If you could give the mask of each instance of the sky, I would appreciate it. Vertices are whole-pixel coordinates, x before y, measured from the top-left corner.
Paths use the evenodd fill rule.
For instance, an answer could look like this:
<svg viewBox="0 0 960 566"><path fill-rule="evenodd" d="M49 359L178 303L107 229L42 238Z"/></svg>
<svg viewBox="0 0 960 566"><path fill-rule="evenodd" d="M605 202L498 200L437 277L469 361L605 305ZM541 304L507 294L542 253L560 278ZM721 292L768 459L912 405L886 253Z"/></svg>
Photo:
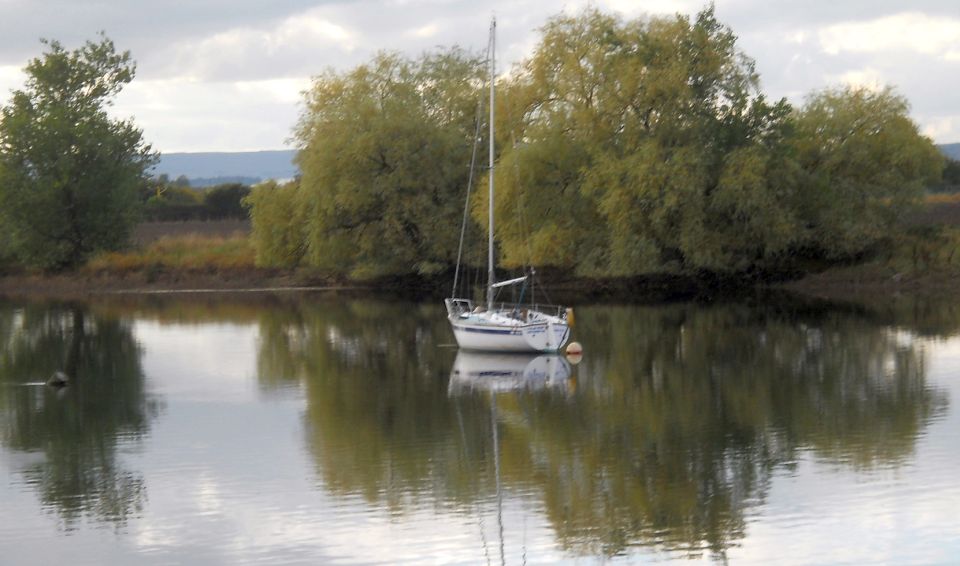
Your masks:
<svg viewBox="0 0 960 566"><path fill-rule="evenodd" d="M310 86L311 78L328 69L347 71L385 49L415 56L438 46L456 45L479 52L485 48L490 16L496 15L498 23L498 60L507 64L519 62L531 53L543 23L560 12L577 13L588 5L629 18L683 13L691 16L708 4L701 0L153 0L0 0L0 102L5 104L12 90L23 87L23 65L44 51L40 38L55 39L71 50L102 31L137 61L137 78L118 96L111 113L122 118L133 118L153 147L163 152L246 151L291 148L290 136L301 110L302 92ZM770 99L784 97L799 105L811 91L848 84L880 88L892 86L910 101L913 120L937 143L960 142L960 20L960 3L955 0L715 0L716 17L735 31L741 51L755 60L763 91Z"/></svg>

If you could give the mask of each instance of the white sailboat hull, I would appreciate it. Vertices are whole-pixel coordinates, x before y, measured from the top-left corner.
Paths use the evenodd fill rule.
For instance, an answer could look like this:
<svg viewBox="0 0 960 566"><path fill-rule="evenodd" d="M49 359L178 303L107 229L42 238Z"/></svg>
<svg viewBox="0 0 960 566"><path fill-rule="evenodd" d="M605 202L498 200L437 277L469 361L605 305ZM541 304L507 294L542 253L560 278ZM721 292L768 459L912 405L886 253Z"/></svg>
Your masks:
<svg viewBox="0 0 960 566"><path fill-rule="evenodd" d="M465 320L451 317L450 321L458 344L461 348L480 351L530 352L557 352L564 346L569 336L569 327L566 322L560 319L542 322L513 324L481 319L477 317Z"/></svg>

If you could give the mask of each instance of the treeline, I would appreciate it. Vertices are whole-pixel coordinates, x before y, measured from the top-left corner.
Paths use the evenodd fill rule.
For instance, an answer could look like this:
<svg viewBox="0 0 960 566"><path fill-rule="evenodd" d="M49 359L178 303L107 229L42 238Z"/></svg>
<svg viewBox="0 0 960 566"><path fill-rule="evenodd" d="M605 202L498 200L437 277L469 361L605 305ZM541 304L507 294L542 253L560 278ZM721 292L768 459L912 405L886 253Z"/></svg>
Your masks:
<svg viewBox="0 0 960 566"><path fill-rule="evenodd" d="M244 219L248 217L248 210L243 204L243 200L250 192L250 186L240 183L226 183L204 188L194 188L186 177L181 176L171 181L167 175L161 175L142 186L140 195L143 206L143 219L153 221L217 220L224 219Z"/></svg>
<svg viewBox="0 0 960 566"><path fill-rule="evenodd" d="M560 15L546 22L532 55L497 80L497 255L502 266L552 266L584 276L628 276L653 272L728 273L781 268L799 257L839 260L870 252L892 237L899 218L941 175L944 159L909 117L907 101L891 89L833 88L811 93L800 108L764 97L752 59L738 49L734 33L709 8L696 15L626 20L591 9L576 16ZM298 183L256 187L249 198L258 263L273 266L307 265L357 278L396 274L440 272L455 262L460 224L475 138L486 110L477 107L485 87L485 58L454 48L411 59L388 53L345 73L329 71L316 78L296 132L302 176ZM486 203L485 190L472 195L467 262L482 264Z"/></svg>
<svg viewBox="0 0 960 566"><path fill-rule="evenodd" d="M960 193L960 161L955 160L948 157L945 162L942 174L942 178L940 182L935 184L928 189L935 193Z"/></svg>

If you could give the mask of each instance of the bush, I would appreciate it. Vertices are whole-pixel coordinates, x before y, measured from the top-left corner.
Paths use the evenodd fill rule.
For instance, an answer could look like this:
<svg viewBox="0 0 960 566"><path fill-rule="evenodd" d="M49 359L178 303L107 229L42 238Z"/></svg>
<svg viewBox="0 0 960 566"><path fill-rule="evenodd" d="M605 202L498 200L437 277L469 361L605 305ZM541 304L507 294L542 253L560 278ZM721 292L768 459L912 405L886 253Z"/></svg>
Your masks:
<svg viewBox="0 0 960 566"><path fill-rule="evenodd" d="M305 249L305 239L304 228L306 216L305 206L300 203L299 184L296 180L279 186L274 180L253 187L249 195L244 198L243 204L248 209L252 224L251 242L256 254L256 265L264 267L297 267L303 258Z"/></svg>

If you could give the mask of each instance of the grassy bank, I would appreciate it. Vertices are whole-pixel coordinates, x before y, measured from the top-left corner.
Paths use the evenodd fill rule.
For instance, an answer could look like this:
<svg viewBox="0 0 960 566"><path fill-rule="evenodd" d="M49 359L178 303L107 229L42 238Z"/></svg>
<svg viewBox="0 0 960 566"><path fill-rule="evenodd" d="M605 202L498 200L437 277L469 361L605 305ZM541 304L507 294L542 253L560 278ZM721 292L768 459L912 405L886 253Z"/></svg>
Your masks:
<svg viewBox="0 0 960 566"><path fill-rule="evenodd" d="M0 280L0 294L63 297L85 296L94 293L134 290L237 289L268 287L288 287L308 285L324 285L332 283L311 274L259 268L255 265L255 255L248 236L241 233L225 236L188 233L183 235L160 235L153 242L127 251L104 253L94 256L84 267L72 272L51 274L21 269L10 269Z"/></svg>
<svg viewBox="0 0 960 566"><path fill-rule="evenodd" d="M857 263L832 267L785 284L786 288L807 293L828 296L854 295L860 293L895 293L902 292L921 293L960 292L960 227L942 225L938 226L915 226L872 255Z"/></svg>
<svg viewBox="0 0 960 566"><path fill-rule="evenodd" d="M188 234L181 236L164 236L141 248L132 251L104 253L92 258L80 271L80 275L113 275L124 276L134 272L157 273L166 271L186 273L216 273L227 274L239 272L249 273L256 270L254 250L247 236L239 234L229 236Z"/></svg>
<svg viewBox="0 0 960 566"><path fill-rule="evenodd" d="M14 269L0 279L0 293L11 295L75 296L103 292L135 290L232 289L329 286L373 289L409 297L440 296L447 294L453 273L440 273L433 277L399 276L358 283L329 277L309 270L267 269L257 267L247 227L208 222L195 226L188 223L153 223L141 230L148 238L128 251L99 254L77 271L53 275ZM549 293L537 299L567 302L602 300L655 301L696 297L714 297L772 285L817 296L844 298L863 293L960 293L960 196L938 196L929 200L926 207L913 218L912 226L872 254L853 264L834 266L785 283L772 283L789 278L789 274L763 274L750 277L728 277L660 274L628 278L588 279L573 277L561 271L543 270L538 278Z"/></svg>

